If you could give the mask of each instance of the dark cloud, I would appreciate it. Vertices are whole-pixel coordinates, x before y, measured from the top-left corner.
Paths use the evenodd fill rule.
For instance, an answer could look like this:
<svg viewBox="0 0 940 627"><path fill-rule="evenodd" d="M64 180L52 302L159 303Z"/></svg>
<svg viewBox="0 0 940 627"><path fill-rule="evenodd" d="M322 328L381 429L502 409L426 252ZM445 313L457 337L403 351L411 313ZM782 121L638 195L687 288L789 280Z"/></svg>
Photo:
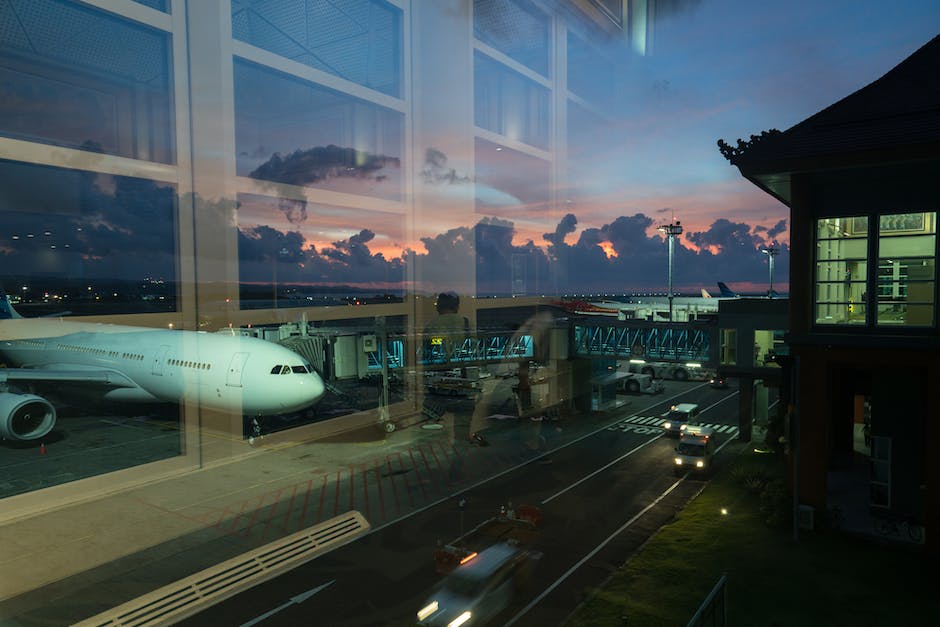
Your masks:
<svg viewBox="0 0 940 627"><path fill-rule="evenodd" d="M401 167L399 158L371 154L348 147L342 147L331 144L303 150L297 150L285 157L278 153L273 154L268 161L257 167L250 173L251 177L263 180L303 186L318 183L330 178L344 177L349 178L380 179L379 171L387 167Z"/></svg>

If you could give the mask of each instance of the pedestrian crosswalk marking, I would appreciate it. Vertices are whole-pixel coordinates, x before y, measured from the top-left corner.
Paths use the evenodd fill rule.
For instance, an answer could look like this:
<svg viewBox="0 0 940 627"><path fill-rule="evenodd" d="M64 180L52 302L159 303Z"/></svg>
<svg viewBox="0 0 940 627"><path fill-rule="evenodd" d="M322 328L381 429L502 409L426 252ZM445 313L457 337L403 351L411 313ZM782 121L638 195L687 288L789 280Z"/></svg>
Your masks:
<svg viewBox="0 0 940 627"><path fill-rule="evenodd" d="M631 430L631 427L638 425L645 426L660 426L665 420L660 416L632 416L625 419L608 427L608 430L621 431ZM701 423L697 426L707 427L712 429L717 433L732 435L737 434L738 430L738 426L715 423Z"/></svg>

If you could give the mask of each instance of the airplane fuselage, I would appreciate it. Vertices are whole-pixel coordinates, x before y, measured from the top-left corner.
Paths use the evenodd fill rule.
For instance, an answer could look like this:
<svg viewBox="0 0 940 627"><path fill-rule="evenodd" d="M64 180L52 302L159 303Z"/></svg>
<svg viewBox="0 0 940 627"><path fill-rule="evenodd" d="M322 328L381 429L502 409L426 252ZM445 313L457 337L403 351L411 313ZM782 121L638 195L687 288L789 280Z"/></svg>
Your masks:
<svg viewBox="0 0 940 627"><path fill-rule="evenodd" d="M61 381L60 385L83 386L82 372L87 372L94 388L106 400L122 402L193 402L209 408L252 414L288 413L310 406L323 395L323 381L298 354L282 346L256 338L234 335L32 319L4 320L4 339L0 340L0 356L9 368L8 381ZM0 368L0 381L5 376Z"/></svg>

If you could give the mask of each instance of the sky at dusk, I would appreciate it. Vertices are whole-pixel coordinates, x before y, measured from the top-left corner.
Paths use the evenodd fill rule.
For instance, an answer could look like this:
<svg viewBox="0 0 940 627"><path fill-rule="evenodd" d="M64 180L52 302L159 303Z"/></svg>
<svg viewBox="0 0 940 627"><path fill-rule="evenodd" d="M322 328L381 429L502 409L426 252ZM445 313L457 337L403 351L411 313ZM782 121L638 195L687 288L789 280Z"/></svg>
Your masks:
<svg viewBox="0 0 940 627"><path fill-rule="evenodd" d="M410 74L413 85L394 101L401 76L378 75L361 79L379 96L367 101L237 57L233 67L236 162L239 192L233 217L241 281L349 285L396 291L412 281L417 292L445 288L454 268L473 267L476 293L620 293L660 291L666 288L667 247L658 227L678 219L685 230L676 241L674 288L695 293L722 280L743 293L767 290L769 258L759 250L776 241L775 288L785 291L788 281L789 209L745 180L718 151L717 140L733 142L772 128L784 130L881 77L940 32L940 3L935 1L801 0L784 4L767 0L676 0L660 2L646 51L622 38L590 40L597 49L576 61L578 42L569 39L568 88L576 97L559 99L549 90L551 70L524 46L535 24L516 12L506 32L478 35L486 45L459 62L446 55L452 34L467 31L466 17L443 9L416 17ZM178 246L172 203L173 185L0 161L8 192L0 200L8 231L0 234L0 262L10 275L66 273L136 279L153 274L174 277ZM562 131L546 122L561 105L569 121ZM79 149L108 153L109 146L85 140ZM488 57L494 51L516 60L513 69ZM247 16L237 33L252 42ZM52 117L40 125L55 133ZM487 89L503 100L486 101ZM173 161L157 152L150 159Z"/></svg>

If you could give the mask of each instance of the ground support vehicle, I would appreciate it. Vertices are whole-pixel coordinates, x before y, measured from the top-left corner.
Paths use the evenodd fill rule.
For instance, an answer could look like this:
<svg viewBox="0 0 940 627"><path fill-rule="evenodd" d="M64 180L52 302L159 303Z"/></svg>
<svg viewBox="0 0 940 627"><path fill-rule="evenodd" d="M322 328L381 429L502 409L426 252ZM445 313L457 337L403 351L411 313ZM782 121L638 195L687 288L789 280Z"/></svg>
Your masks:
<svg viewBox="0 0 940 627"><path fill-rule="evenodd" d="M524 505L517 508L507 505L499 513L435 552L435 568L445 576L434 588L417 613L418 624L426 626L445 625L449 626L486 624L507 607L516 591L528 578L534 562L541 554L532 548L538 537L538 529L541 513L538 508Z"/></svg>
<svg viewBox="0 0 940 627"><path fill-rule="evenodd" d="M619 393L642 394L655 394L662 393L665 387L662 381L656 379L651 375L632 372L618 372L616 375L616 388Z"/></svg>
<svg viewBox="0 0 940 627"><path fill-rule="evenodd" d="M657 379L668 379L680 381L707 381L713 373L696 362L672 362L650 361L639 359L631 359L628 363L629 372L647 374Z"/></svg>
<svg viewBox="0 0 940 627"><path fill-rule="evenodd" d="M671 406L667 412L662 415L663 420L662 427L666 435L677 437L691 425L696 425L699 412L699 405L691 403L680 403Z"/></svg>
<svg viewBox="0 0 940 627"><path fill-rule="evenodd" d="M712 459L716 446L713 429L693 425L686 428L679 437L679 441L675 449L674 464L674 471L676 475L680 475L687 471L703 473L710 471L712 464Z"/></svg>
<svg viewBox="0 0 940 627"><path fill-rule="evenodd" d="M535 506L521 505L514 509L511 503L502 507L497 515L484 521L471 530L451 542L440 547L434 553L435 569L442 574L447 574L476 554L492 545L503 542L530 549L538 539L541 510Z"/></svg>

